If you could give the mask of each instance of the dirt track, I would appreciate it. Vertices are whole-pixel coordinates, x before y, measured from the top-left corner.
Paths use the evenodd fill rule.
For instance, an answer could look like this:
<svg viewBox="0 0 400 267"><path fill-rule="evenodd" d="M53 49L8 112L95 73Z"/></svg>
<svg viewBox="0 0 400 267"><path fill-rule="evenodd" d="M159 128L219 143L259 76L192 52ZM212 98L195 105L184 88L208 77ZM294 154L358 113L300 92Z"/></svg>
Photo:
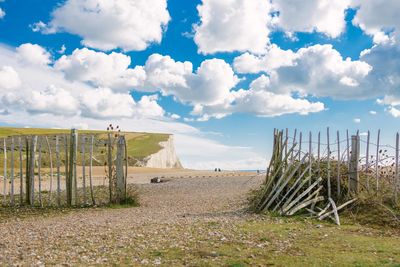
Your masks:
<svg viewBox="0 0 400 267"><path fill-rule="evenodd" d="M65 214L57 213L46 216L36 216L21 219L12 217L0 223L0 235L2 239L0 246L0 263L7 265L56 264L74 265L79 264L109 264L113 263L138 264L158 264L159 262L149 262L145 255L150 251L156 251L173 246L182 247L193 238L190 230L193 225L200 226L212 222L220 222L228 225L239 220L244 220L246 216L243 210L243 203L250 188L257 186L262 179L245 176L210 177L204 174L197 174L191 173L192 178L173 178L166 183L156 184L144 184L138 185L141 199L141 207L117 209L102 208L71 211Z"/></svg>

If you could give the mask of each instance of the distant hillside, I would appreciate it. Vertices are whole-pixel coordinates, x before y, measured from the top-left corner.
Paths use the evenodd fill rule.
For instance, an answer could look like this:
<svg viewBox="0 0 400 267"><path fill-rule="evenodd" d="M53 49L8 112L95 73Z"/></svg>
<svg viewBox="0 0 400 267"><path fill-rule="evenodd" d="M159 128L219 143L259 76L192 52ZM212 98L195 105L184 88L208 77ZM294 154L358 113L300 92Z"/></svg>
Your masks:
<svg viewBox="0 0 400 267"><path fill-rule="evenodd" d="M179 160L175 154L172 136L168 134L152 133L128 132L122 132L126 137L127 143L129 163L130 166L145 166L146 168L148 161L152 168L153 167L166 168L181 167ZM70 133L70 129L53 129L31 128L22 128L0 127L0 138L21 135L45 135L68 134ZM100 139L107 139L107 131L85 130L79 130L77 134L95 134ZM158 161L154 161L153 157L157 157ZM159 159L161 154L164 158ZM164 150L169 152L167 153L163 153Z"/></svg>

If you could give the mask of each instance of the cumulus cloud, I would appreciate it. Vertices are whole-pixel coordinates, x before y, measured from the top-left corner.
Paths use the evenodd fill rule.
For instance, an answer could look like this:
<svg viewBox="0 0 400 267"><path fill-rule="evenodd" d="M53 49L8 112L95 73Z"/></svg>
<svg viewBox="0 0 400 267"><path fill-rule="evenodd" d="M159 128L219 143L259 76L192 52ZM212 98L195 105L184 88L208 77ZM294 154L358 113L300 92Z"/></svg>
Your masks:
<svg viewBox="0 0 400 267"><path fill-rule="evenodd" d="M44 48L36 44L26 43L25 43L16 48L17 53L20 60L25 63L35 65L47 65L51 63L51 54Z"/></svg>
<svg viewBox="0 0 400 267"><path fill-rule="evenodd" d="M271 5L269 1L261 0L229 0L225 1L215 0L203 0L201 4L197 7L200 19L199 24L193 26L195 33L194 40L198 47L199 52L205 54L212 54L218 52L247 51L258 53L264 51L269 41L268 36L270 32L269 25L271 18L269 14L271 10Z"/></svg>
<svg viewBox="0 0 400 267"><path fill-rule="evenodd" d="M107 1L101 0L67 0L60 6L53 11L51 15L52 19L47 25L43 22L39 22L33 25L33 30L49 34L59 32L66 32L78 35L83 38L82 43L86 46L103 50L109 50L120 48L126 51L137 50L144 50L152 43L160 43L162 38L163 33L170 19L166 0L139 0L135 1L127 0L111 0Z"/></svg>
<svg viewBox="0 0 400 267"><path fill-rule="evenodd" d="M237 57L234 61L235 68L242 73L250 73L265 72L269 77L261 76L255 83L267 85L272 92L279 93L291 93L296 92L302 95L310 95L318 97L330 97L344 99L366 97L370 96L370 88L359 86L371 71L373 69L370 64L362 60L352 60L349 58L344 59L331 45L316 45L300 49L295 53L289 50L285 51L275 46L271 47L269 51L266 55L258 56L247 54Z"/></svg>
<svg viewBox="0 0 400 267"><path fill-rule="evenodd" d="M87 91L81 95L81 100L83 104L82 111L82 115L87 117L102 118L107 118L130 117L134 115L135 103L133 99L129 94L113 93L110 89L104 88L98 88L98 89Z"/></svg>
<svg viewBox="0 0 400 267"><path fill-rule="evenodd" d="M271 44L267 49L262 55L257 55L251 54L247 52L235 58L233 63L235 71L239 73L254 73L265 72L269 73L278 68L286 66L290 66L294 65L294 61L299 56L291 50L284 50L279 47L275 44Z"/></svg>
<svg viewBox="0 0 400 267"><path fill-rule="evenodd" d="M133 69L129 68L131 61L130 57L121 53L112 52L111 54L106 54L102 52L98 52L85 48L81 49L77 49L70 55L64 55L56 61L54 67L58 70L64 72L67 79L74 81L90 82L93 86L108 87L118 90L126 90L139 85L145 78L145 73L142 67L139 66Z"/></svg>
<svg viewBox="0 0 400 267"><path fill-rule="evenodd" d="M373 36L374 42L377 43L390 42L393 35L399 42L400 38L399 30L400 32L400 18L398 15L398 11L400 8L400 2L396 0L352 0L352 5L357 8L357 12L353 20L353 24L360 27L364 31L368 34ZM377 15L378 10L381 15Z"/></svg>
<svg viewBox="0 0 400 267"><path fill-rule="evenodd" d="M192 112L192 115L200 116L200 121L204 121L213 118L221 118L234 113L247 113L254 114L261 117L272 117L296 113L303 115L319 112L325 109L324 104L320 102L310 102L309 100L302 98L295 98L289 93L282 94L276 93L270 91L268 82L264 83L259 80L264 80L269 78L263 75L251 83L250 88L246 90L242 89L231 92L230 101L219 105L199 105L195 106Z"/></svg>
<svg viewBox="0 0 400 267"><path fill-rule="evenodd" d="M40 51L44 54L48 53L39 46L29 44L28 46L22 45L16 50L0 46L0 62L7 65L0 65L0 103L7 107L7 111L14 116L15 113L24 111L28 114L47 114L60 115L68 117L75 116L101 118L132 117L132 116L143 117L154 117L161 118L164 114L164 110L157 104L157 97L153 96L143 96L137 104L128 92L122 93L118 93L106 88L98 88L92 84L81 82L81 79L69 80L65 79L63 74L57 69L45 64L38 64L44 60L31 60L29 65L26 60L22 60L26 48Z"/></svg>
<svg viewBox="0 0 400 267"><path fill-rule="evenodd" d="M239 80L228 63L220 59L210 59L203 61L197 70L193 72L191 62L177 62L168 56L164 56L157 54L153 54L148 59L144 67L146 74L146 79L142 90L147 91L152 91L161 90L164 95L171 95L181 102L194 104L216 104L224 102L229 95L230 90L237 84Z"/></svg>
<svg viewBox="0 0 400 267"><path fill-rule="evenodd" d="M296 32L320 32L325 34L330 37L335 38L344 32L345 28L345 10L350 6L350 0L333 1L329 0L321 0L317 1L313 0L298 1L290 0L274 0L273 3L275 12L280 12L275 22L277 26L286 32L290 35Z"/></svg>
<svg viewBox="0 0 400 267"><path fill-rule="evenodd" d="M359 118L355 118L353 119L354 123L358 124L361 123L361 119Z"/></svg>
<svg viewBox="0 0 400 267"><path fill-rule="evenodd" d="M61 88L59 88L51 84L49 87L41 91L19 92L8 93L3 96L3 101L8 107L12 107L19 108L24 107L25 110L30 113L48 113L67 116L77 114L78 110L79 103L77 99L72 96L71 93Z"/></svg>
<svg viewBox="0 0 400 267"><path fill-rule="evenodd" d="M0 19L4 18L6 14L4 10L1 8L0 9Z"/></svg>
<svg viewBox="0 0 400 267"><path fill-rule="evenodd" d="M6 90L13 89L19 87L21 83L18 73L10 66L2 66L4 67L0 67L0 91L2 90Z"/></svg>

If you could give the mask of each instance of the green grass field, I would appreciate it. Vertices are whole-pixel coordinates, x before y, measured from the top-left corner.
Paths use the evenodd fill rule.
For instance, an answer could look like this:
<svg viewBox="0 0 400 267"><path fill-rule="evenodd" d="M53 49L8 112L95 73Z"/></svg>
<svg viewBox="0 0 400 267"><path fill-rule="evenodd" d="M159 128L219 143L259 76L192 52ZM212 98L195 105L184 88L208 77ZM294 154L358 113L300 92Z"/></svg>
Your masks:
<svg viewBox="0 0 400 267"><path fill-rule="evenodd" d="M168 134L151 133L135 132L122 132L125 136L127 141L128 151L128 156L130 161L130 165L134 165L138 160L141 160L148 156L157 152L162 148L159 143L168 140L169 136ZM0 127L0 139L6 137L22 135L45 135L68 134L70 133L70 129L52 129L30 128L22 128ZM77 134L95 134L98 139L107 139L107 131L83 130L79 130ZM0 167L2 168L3 164L3 160L0 160ZM8 153L8 160L10 157ZM2 142L1 145L2 148Z"/></svg>

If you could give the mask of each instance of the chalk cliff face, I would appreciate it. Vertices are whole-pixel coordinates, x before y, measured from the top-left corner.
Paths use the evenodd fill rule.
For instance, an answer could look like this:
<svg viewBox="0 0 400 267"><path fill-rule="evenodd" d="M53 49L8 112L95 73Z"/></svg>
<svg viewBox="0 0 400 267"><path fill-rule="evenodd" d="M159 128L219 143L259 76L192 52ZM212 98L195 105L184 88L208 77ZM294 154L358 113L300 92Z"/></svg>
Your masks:
<svg viewBox="0 0 400 267"><path fill-rule="evenodd" d="M183 168L176 154L174 143L172 134L170 135L168 140L164 142L160 142L159 144L163 147L161 150L156 153L149 156L144 159L144 166L146 167L161 168Z"/></svg>

